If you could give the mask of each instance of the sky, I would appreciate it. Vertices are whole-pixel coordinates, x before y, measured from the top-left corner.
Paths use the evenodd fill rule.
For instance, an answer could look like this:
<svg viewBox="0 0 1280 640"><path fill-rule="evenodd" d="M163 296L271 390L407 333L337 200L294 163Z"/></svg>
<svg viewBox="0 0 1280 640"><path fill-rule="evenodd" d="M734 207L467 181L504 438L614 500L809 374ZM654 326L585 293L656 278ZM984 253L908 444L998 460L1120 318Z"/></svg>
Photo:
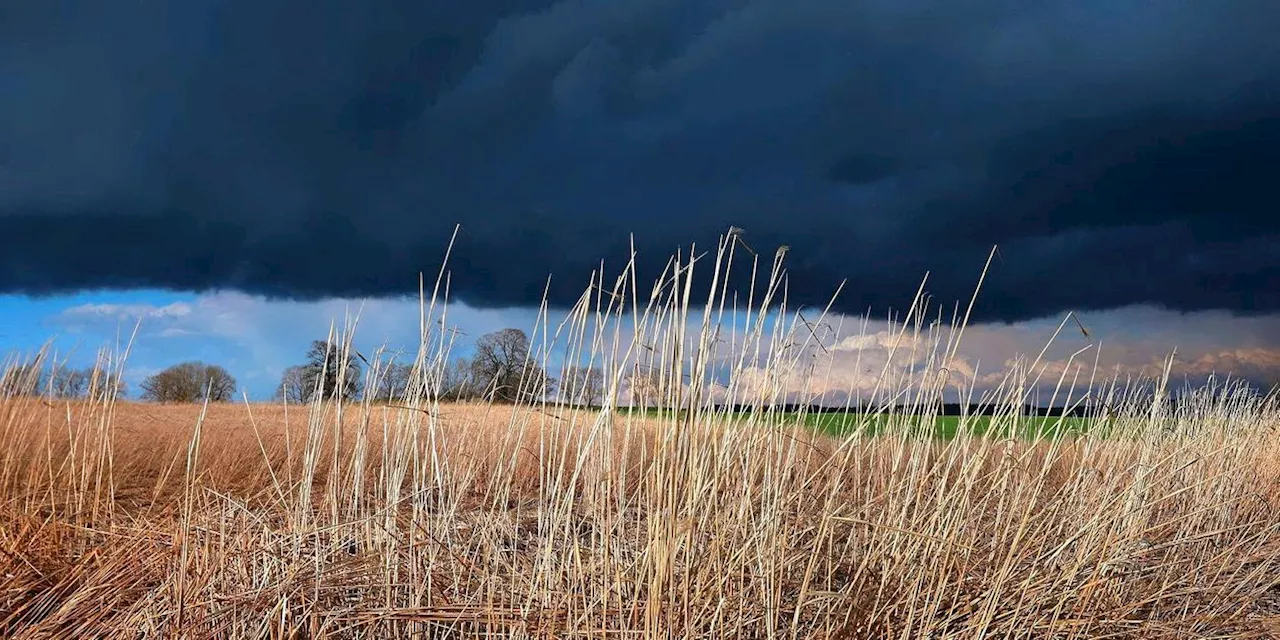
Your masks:
<svg viewBox="0 0 1280 640"><path fill-rule="evenodd" d="M1067 312L1078 311L1109 364L1142 371L1176 347L1188 376L1227 370L1268 381L1280 370L1280 223L1273 184L1280 162L1280 7L1265 0L1217 2L938 0L436 0L312 3L289 0L94 3L72 0L59 3L7 3L0 14L0 344L22 352L56 337L58 346L81 358L143 320L129 365L132 377L193 357L226 365L253 397L267 396L282 370L348 311L363 306L361 340L408 346L416 339L418 274L435 274L457 228L449 259L452 320L471 337L505 325L531 329L544 294L553 312L571 307L602 262L611 274L634 256L641 278L656 279L671 254L694 243L708 249L732 225L765 258L787 245L788 302L817 309L843 284L833 312L853 318L904 309L927 272L931 301L967 301L993 245L1000 249L983 283L963 356L996 368L1022 352L1036 352ZM831 360L846 388L862 384L844 360L877 344L833 334ZM744 268L730 285L746 288Z"/></svg>

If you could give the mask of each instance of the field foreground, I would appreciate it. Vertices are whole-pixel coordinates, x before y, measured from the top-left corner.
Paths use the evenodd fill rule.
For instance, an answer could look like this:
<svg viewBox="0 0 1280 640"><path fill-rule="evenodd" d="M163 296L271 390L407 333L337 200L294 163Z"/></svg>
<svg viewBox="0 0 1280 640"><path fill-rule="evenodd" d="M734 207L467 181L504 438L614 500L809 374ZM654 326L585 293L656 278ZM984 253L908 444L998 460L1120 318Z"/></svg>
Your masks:
<svg viewBox="0 0 1280 640"><path fill-rule="evenodd" d="M1034 442L959 435L946 441L889 433L838 440L811 430L710 419L671 421L598 412L469 405L419 407L226 405L203 407L97 402L70 404L18 398L0 403L0 475L5 497L0 515L0 636L20 638L119 637L259 638L501 637L1276 637L1280 632L1280 420L1274 404L1214 396L1160 416L1134 409L1121 417L1120 435Z"/></svg>

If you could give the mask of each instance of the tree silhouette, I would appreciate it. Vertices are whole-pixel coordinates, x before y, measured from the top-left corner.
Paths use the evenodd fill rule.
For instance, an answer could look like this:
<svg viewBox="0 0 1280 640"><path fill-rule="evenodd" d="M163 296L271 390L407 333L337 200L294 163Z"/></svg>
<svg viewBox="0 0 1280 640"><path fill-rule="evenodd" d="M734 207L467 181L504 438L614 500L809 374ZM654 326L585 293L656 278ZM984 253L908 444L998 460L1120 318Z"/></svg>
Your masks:
<svg viewBox="0 0 1280 640"><path fill-rule="evenodd" d="M485 397L493 401L509 403L535 400L542 397L554 387L554 382L530 356L530 346L528 336L521 330L509 328L483 335L476 343L476 352L472 362L473 381Z"/></svg>
<svg viewBox="0 0 1280 640"><path fill-rule="evenodd" d="M565 373L564 379L560 385L561 395L567 402L577 405L592 406L598 405L604 397L604 377L602 371L595 367L571 367Z"/></svg>
<svg viewBox="0 0 1280 640"><path fill-rule="evenodd" d="M281 381L273 397L276 401L294 404L300 404L308 401L312 389L306 388L305 367L301 365L296 365L285 369L281 376Z"/></svg>
<svg viewBox="0 0 1280 640"><path fill-rule="evenodd" d="M444 366L439 383L439 392L441 399L453 401L474 399L481 394L474 379L474 368L471 361L461 356Z"/></svg>
<svg viewBox="0 0 1280 640"><path fill-rule="evenodd" d="M413 364L391 362L376 371L376 387L373 392L365 394L373 400L383 402L405 402L411 395L412 388Z"/></svg>
<svg viewBox="0 0 1280 640"><path fill-rule="evenodd" d="M158 402L180 403L204 401L206 397L211 402L225 402L231 400L235 391L236 381L224 368L195 361L177 364L147 378L141 383L142 399Z"/></svg>
<svg viewBox="0 0 1280 640"><path fill-rule="evenodd" d="M302 378L306 399L311 400L317 391L321 400L336 399L350 400L358 398L361 388L361 368L355 350L344 350L341 345L324 340L313 341L307 353L307 363L303 365Z"/></svg>

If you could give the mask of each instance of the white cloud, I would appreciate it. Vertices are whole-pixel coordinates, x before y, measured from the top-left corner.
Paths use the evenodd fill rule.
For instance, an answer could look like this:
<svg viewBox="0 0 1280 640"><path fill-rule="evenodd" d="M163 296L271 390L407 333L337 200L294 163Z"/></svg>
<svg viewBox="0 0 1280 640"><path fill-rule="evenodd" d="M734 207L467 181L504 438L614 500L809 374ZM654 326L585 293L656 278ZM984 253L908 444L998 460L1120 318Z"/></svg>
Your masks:
<svg viewBox="0 0 1280 640"><path fill-rule="evenodd" d="M1113 376L1159 377L1170 353L1177 349L1171 375L1198 380L1210 375L1243 377L1256 382L1280 380L1280 349L1274 346L1274 336L1280 335L1280 316L1236 317L1220 312L1184 314L1145 306L1090 314L1084 318L1091 335L1083 336L1072 321L1049 343L1061 318L1011 324L975 325L966 329L954 359L944 364L949 327L939 327L930 335L903 333L882 324L829 339L827 348L813 347L774 366L751 366L737 373L735 383L740 399L762 396L788 402L822 401L839 403L849 398L878 401L921 383L923 375L945 375L954 400L960 389L973 388L978 395L999 386L1011 370L1020 370L1038 391L1051 390L1059 383L1085 385L1096 372L1098 382ZM835 317L830 324L857 327L860 322Z"/></svg>
<svg viewBox="0 0 1280 640"><path fill-rule="evenodd" d="M947 360L944 342L887 328L870 333L861 333L840 337L829 347L811 346L796 357L778 360L775 364L750 367L738 373L734 386L741 401L749 401L761 396L786 402L822 402L835 403L880 400L899 391L910 381L919 382L922 375L943 376L952 384L963 381L972 382L975 372L969 361L959 357Z"/></svg>
<svg viewBox="0 0 1280 640"><path fill-rule="evenodd" d="M61 315L64 319L88 321L106 319L121 321L125 320L166 319L175 319L189 316L192 312L192 306L183 302L176 302L165 305L93 303L84 304L66 309Z"/></svg>
<svg viewBox="0 0 1280 640"><path fill-rule="evenodd" d="M1233 373L1244 376L1274 376L1280 372L1280 349L1250 348L1205 354L1186 364L1185 369L1188 373L1203 375Z"/></svg>

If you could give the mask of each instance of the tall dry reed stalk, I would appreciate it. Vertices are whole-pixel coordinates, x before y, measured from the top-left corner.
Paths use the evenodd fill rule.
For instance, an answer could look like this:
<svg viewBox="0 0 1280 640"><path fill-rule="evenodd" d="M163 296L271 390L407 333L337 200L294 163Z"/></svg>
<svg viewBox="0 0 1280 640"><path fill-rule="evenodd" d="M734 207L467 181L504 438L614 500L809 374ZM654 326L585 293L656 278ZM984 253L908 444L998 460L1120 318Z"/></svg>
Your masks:
<svg viewBox="0 0 1280 640"><path fill-rule="evenodd" d="M739 238L730 233L711 255L677 257L651 289L642 289L631 263L613 283L597 276L563 324L540 323L534 339L542 361L597 365L607 371L605 407L581 410L554 399L521 407L439 403L435 395L454 340L445 327L448 280L443 271L423 301L412 397L403 407L336 401L297 407L255 405L187 407L120 403L100 388L86 402L52 402L34 397L26 361L6 366L0 415L0 635L17 638L256 638L517 637L920 638L1274 637L1280 633L1280 416L1275 399L1252 396L1239 386L1209 387L1173 405L1163 401L1169 381L1122 385L1090 380L1088 396L1071 398L1080 380L1058 380L1059 404L1095 406L1094 427L1068 437L1011 440L981 435L967 416L954 440L919 434L947 392L974 393L949 371L968 313L947 324L926 321L922 294L897 326L903 349L925 349L924 366L884 381L865 401L891 412L872 432L870 417L844 439L826 437L771 409L821 339L821 320L788 311L782 253L762 269L750 251L750 286L743 296L730 290ZM989 398L997 425L1016 427L1026 395L1043 383L1035 362L1014 369ZM663 412L619 412L628 374L643 367L659 380ZM736 373L757 365L766 373L747 389ZM358 317L333 336L349 350ZM710 269L709 291L694 291L694 273ZM743 416L723 408L736 402L757 407ZM919 414L891 413L903 403Z"/></svg>

